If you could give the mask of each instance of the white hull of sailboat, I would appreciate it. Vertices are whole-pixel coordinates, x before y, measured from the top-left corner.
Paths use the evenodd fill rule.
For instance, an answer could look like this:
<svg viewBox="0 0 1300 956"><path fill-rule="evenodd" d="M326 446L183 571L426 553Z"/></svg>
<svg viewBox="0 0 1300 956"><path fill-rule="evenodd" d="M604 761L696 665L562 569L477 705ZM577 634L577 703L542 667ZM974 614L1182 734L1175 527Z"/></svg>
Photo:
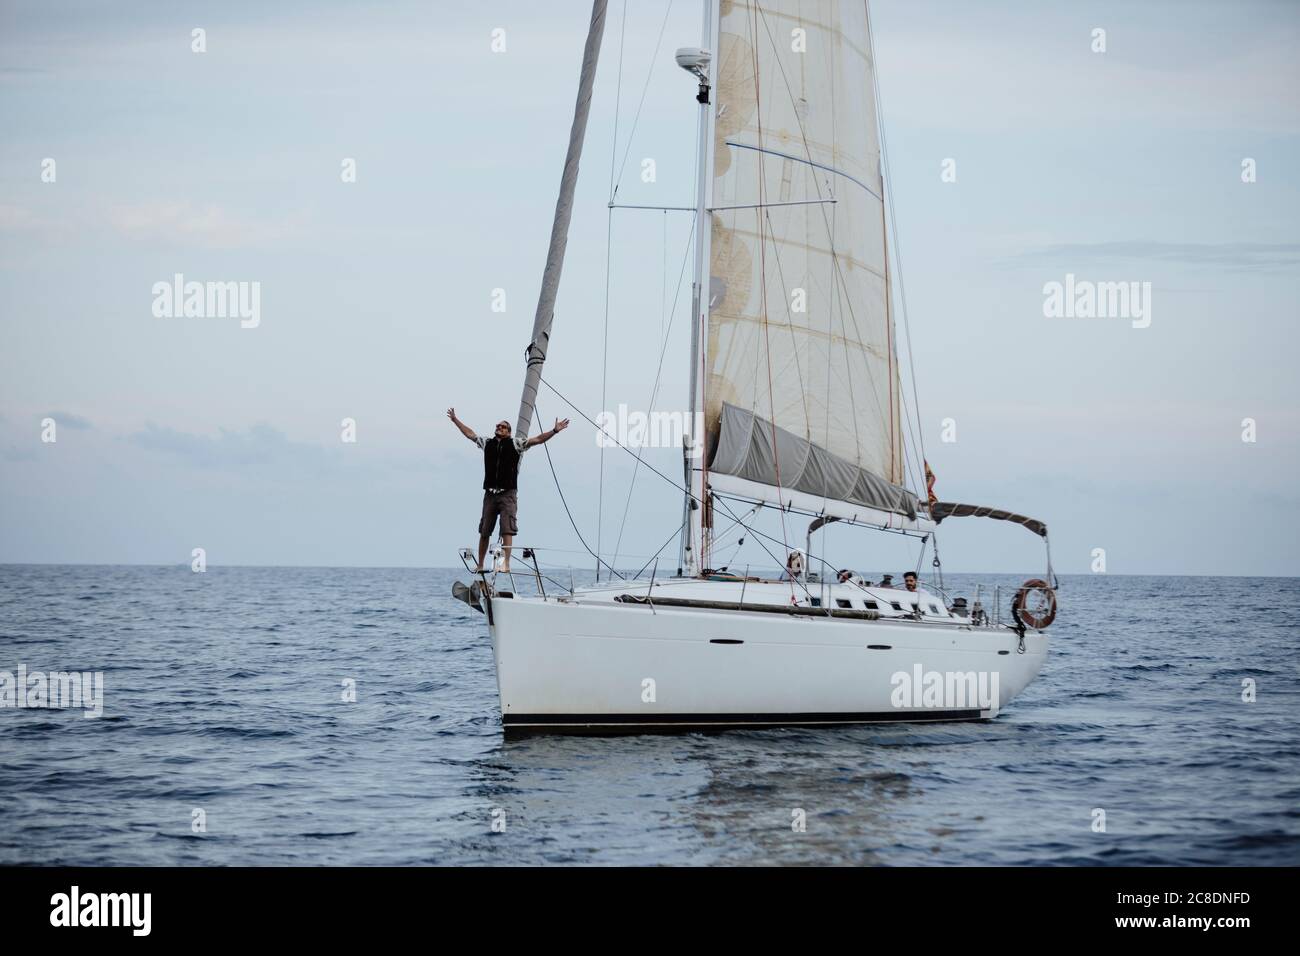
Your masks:
<svg viewBox="0 0 1300 956"><path fill-rule="evenodd" d="M490 626L504 727L507 732L634 733L760 727L989 719L1016 697L1039 671L1049 646L1045 634L1028 630L1023 640L1011 629L904 621L850 620L818 616L794 617L768 611L734 611L500 597L491 601Z"/></svg>

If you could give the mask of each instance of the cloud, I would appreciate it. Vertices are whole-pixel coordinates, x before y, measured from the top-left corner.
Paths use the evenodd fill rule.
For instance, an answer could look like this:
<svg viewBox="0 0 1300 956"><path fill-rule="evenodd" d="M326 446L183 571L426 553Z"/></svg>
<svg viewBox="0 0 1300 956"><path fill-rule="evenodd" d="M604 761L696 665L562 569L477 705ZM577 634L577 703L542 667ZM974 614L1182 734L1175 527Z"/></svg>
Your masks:
<svg viewBox="0 0 1300 956"><path fill-rule="evenodd" d="M1294 53L1296 19L1289 5L1251 4L1251 13L1211 4L1195 8L1136 4L1109 19L1109 52L1091 53L1091 29L1096 25L1065 5L931 5L880 30L880 72L886 118L948 131L963 128L974 131L1068 129L1073 136L1090 129L1113 130L1125 124L1151 129L1300 132L1300 67ZM910 14L918 5L902 5Z"/></svg>
<svg viewBox="0 0 1300 956"><path fill-rule="evenodd" d="M89 420L71 413L51 411L46 417L52 418L58 427L72 430L83 431L93 430L94 426Z"/></svg>
<svg viewBox="0 0 1300 956"><path fill-rule="evenodd" d="M213 248L233 248L274 243L297 234L297 226L283 221L268 221L252 219L214 204L197 205L187 201L154 201L111 205L105 213L110 226L123 237L138 241L185 242Z"/></svg>
<svg viewBox="0 0 1300 956"><path fill-rule="evenodd" d="M284 433L267 424L253 425L244 432L222 429L217 437L213 437L184 432L147 423L145 429L130 435L127 441L149 450L175 456L193 465L204 467L223 468L257 465L298 466L319 470L326 468L335 461L335 456L320 445L291 441Z"/></svg>
<svg viewBox="0 0 1300 956"><path fill-rule="evenodd" d="M1268 243L1246 242L1216 243L1186 243L1145 240L1126 240L1094 243L1058 243L1027 250L1011 258L1021 260L1066 260L1079 263L1104 263L1135 260L1197 266L1223 266L1235 270L1267 271L1292 268L1300 264L1300 243Z"/></svg>
<svg viewBox="0 0 1300 956"><path fill-rule="evenodd" d="M0 232L29 235L38 234L63 239L107 232L113 236L135 242L154 242L169 246L186 245L212 249L232 249L268 246L305 235L301 218L271 220L254 218L215 204L196 204L188 201L167 200L134 202L94 203L82 208L66 209L60 214L11 203L0 203Z"/></svg>
<svg viewBox="0 0 1300 956"><path fill-rule="evenodd" d="M4 459L11 462L21 462L36 460L36 452L31 448L21 448L15 445L9 445L1 453Z"/></svg>
<svg viewBox="0 0 1300 956"><path fill-rule="evenodd" d="M20 231L32 229L37 225L37 220L29 208L9 203L0 203L0 231Z"/></svg>

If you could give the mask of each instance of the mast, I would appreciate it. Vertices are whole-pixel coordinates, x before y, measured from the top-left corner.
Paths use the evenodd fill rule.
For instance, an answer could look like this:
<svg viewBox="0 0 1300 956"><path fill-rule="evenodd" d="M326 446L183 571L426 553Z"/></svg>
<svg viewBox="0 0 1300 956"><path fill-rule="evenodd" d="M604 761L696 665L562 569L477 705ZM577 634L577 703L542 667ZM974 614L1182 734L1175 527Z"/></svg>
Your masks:
<svg viewBox="0 0 1300 956"><path fill-rule="evenodd" d="M535 401L554 316L554 307L565 254L579 164L591 102L592 91L604 28L607 0L594 0L588 35L585 46L578 92L565 163L558 195L547 257L531 340L526 352L527 366L516 430L516 436L526 437L531 427L535 408Z"/></svg>
<svg viewBox="0 0 1300 956"><path fill-rule="evenodd" d="M678 571L684 565L687 576L694 576L707 565L712 522L706 496L704 461L707 427L703 422L709 298L707 290L712 217L709 207L713 176L711 160L714 134L711 95L716 68L716 30L719 13L714 0L703 0L702 50L678 50L676 62L699 79L697 98L699 104L694 278L692 293L692 333L689 408L692 433L684 450L687 494L684 503L687 534L683 539ZM703 456L697 460L690 458L690 450L697 442ZM702 434L693 434L698 424Z"/></svg>

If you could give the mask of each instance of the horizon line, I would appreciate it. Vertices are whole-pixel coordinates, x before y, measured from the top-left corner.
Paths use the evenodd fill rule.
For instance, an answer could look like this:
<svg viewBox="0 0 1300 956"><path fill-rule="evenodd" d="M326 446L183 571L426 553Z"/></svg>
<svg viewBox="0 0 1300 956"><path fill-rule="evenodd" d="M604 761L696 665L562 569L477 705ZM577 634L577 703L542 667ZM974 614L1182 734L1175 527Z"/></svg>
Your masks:
<svg viewBox="0 0 1300 956"><path fill-rule="evenodd" d="M209 564L207 568L250 569L256 570L275 569L325 570L388 570L465 571L454 566L400 565L324 565L302 564ZM1300 574L1232 574L1216 572L1193 573L1183 572L1058 572L1057 577L1189 577L1261 578L1285 580L1300 578ZM161 568L185 568L190 566L189 562L159 563L133 562L42 562L0 561L0 568L9 567ZM1025 573L1018 571L977 571L945 569L948 574L972 575L976 574L1007 575ZM577 566L542 566L543 571L580 570ZM514 571L515 574L531 573L531 569Z"/></svg>

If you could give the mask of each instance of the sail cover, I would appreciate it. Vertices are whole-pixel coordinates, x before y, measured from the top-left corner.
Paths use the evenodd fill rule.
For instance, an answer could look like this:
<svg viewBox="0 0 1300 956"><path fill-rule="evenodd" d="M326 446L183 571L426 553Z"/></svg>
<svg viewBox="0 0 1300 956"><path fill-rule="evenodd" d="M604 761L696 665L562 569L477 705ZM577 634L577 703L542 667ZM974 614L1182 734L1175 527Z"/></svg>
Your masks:
<svg viewBox="0 0 1300 956"><path fill-rule="evenodd" d="M709 469L773 487L776 501L782 487L901 514L916 514L916 497L905 489L899 379L889 304L882 181L866 3L829 0L722 0L715 80L716 103L710 259L710 290L704 407L712 454Z"/></svg>
<svg viewBox="0 0 1300 956"><path fill-rule="evenodd" d="M914 495L796 435L749 412L724 402L720 438L712 466L714 471L762 484L775 485L772 479L780 462L781 488L801 490L830 500L847 502L916 518L918 501Z"/></svg>

